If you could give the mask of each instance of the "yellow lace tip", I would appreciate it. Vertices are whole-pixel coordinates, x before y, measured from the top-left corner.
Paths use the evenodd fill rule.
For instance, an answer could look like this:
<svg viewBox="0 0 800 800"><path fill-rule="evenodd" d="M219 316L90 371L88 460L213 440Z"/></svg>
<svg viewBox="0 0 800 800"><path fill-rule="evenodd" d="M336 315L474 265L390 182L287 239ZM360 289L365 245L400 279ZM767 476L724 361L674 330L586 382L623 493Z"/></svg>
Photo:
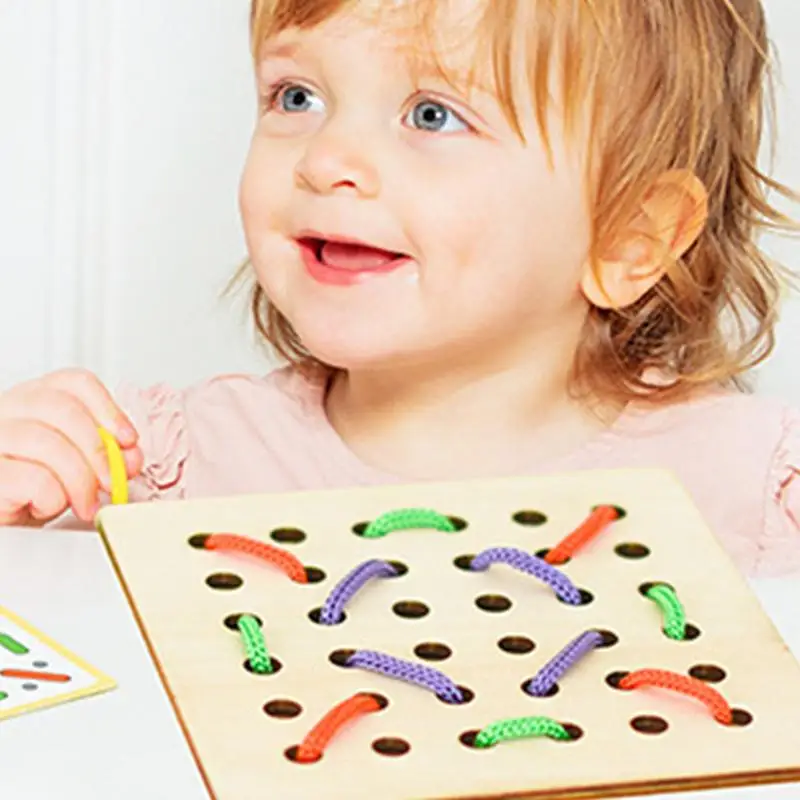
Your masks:
<svg viewBox="0 0 800 800"><path fill-rule="evenodd" d="M128 500L127 472L121 450L117 441L105 428L99 428L99 433L106 449L111 479L111 504L126 504Z"/></svg>

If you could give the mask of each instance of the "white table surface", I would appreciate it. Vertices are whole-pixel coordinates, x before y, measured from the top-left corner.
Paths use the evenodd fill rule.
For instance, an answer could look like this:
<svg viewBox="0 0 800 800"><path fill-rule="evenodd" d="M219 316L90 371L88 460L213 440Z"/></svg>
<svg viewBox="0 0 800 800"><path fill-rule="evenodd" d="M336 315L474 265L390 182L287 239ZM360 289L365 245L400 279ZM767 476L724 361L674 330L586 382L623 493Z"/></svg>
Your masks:
<svg viewBox="0 0 800 800"><path fill-rule="evenodd" d="M0 798L15 800L205 800L208 796L98 535L87 532L0 528L0 603L116 680L119 686L110 692L0 721ZM800 579L753 582L754 589L795 655L800 655ZM737 789L650 795L650 800L800 800L800 783Z"/></svg>

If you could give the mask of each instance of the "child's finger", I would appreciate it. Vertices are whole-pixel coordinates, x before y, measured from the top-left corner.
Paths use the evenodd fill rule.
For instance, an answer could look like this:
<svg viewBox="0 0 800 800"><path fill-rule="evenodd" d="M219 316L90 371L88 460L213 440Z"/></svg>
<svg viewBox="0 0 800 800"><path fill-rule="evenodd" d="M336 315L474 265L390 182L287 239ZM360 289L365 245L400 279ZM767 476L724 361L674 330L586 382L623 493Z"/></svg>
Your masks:
<svg viewBox="0 0 800 800"><path fill-rule="evenodd" d="M28 420L0 420L0 456L32 462L42 465L52 472L64 488L70 505L78 517L88 521L92 519L97 506L99 485L95 472L78 448L66 437L58 431L40 423ZM26 497L13 499L30 500Z"/></svg>
<svg viewBox="0 0 800 800"><path fill-rule="evenodd" d="M46 522L58 517L67 509L69 502L65 491L54 475L44 466L23 460L0 458L0 525L24 524L31 520Z"/></svg>
<svg viewBox="0 0 800 800"><path fill-rule="evenodd" d="M11 393L0 401L0 409L4 418L31 421L40 423L59 432L73 443L81 452L94 471L101 486L108 492L111 488L111 479L105 447L98 431L98 424L87 407L74 395L59 389L42 386L26 393Z"/></svg>
<svg viewBox="0 0 800 800"><path fill-rule="evenodd" d="M72 394L83 403L95 420L97 425L106 429L115 437L122 447L130 447L137 443L138 435L132 422L119 406L103 383L92 373L86 370L74 369L50 373L41 380L44 385Z"/></svg>

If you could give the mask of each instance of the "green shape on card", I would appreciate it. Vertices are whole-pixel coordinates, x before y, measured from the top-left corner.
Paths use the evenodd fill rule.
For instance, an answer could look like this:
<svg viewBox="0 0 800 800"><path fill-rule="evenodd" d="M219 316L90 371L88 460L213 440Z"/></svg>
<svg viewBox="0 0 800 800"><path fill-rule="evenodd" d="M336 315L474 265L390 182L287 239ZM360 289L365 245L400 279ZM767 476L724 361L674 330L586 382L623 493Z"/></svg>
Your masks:
<svg viewBox="0 0 800 800"><path fill-rule="evenodd" d="M0 633L0 647L3 647L14 654L21 655L25 654L29 652L28 648L7 634Z"/></svg>

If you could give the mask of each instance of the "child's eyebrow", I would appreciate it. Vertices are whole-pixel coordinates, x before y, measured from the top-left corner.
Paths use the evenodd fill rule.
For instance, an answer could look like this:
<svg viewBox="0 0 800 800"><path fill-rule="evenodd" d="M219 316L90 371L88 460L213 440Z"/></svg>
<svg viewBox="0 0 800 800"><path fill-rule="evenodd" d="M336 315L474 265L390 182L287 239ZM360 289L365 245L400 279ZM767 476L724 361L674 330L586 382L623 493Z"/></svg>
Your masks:
<svg viewBox="0 0 800 800"><path fill-rule="evenodd" d="M263 44L259 52L259 60L263 60L275 58L284 58L289 59L294 58L300 48L300 44L297 40L291 41L284 41L266 40Z"/></svg>

